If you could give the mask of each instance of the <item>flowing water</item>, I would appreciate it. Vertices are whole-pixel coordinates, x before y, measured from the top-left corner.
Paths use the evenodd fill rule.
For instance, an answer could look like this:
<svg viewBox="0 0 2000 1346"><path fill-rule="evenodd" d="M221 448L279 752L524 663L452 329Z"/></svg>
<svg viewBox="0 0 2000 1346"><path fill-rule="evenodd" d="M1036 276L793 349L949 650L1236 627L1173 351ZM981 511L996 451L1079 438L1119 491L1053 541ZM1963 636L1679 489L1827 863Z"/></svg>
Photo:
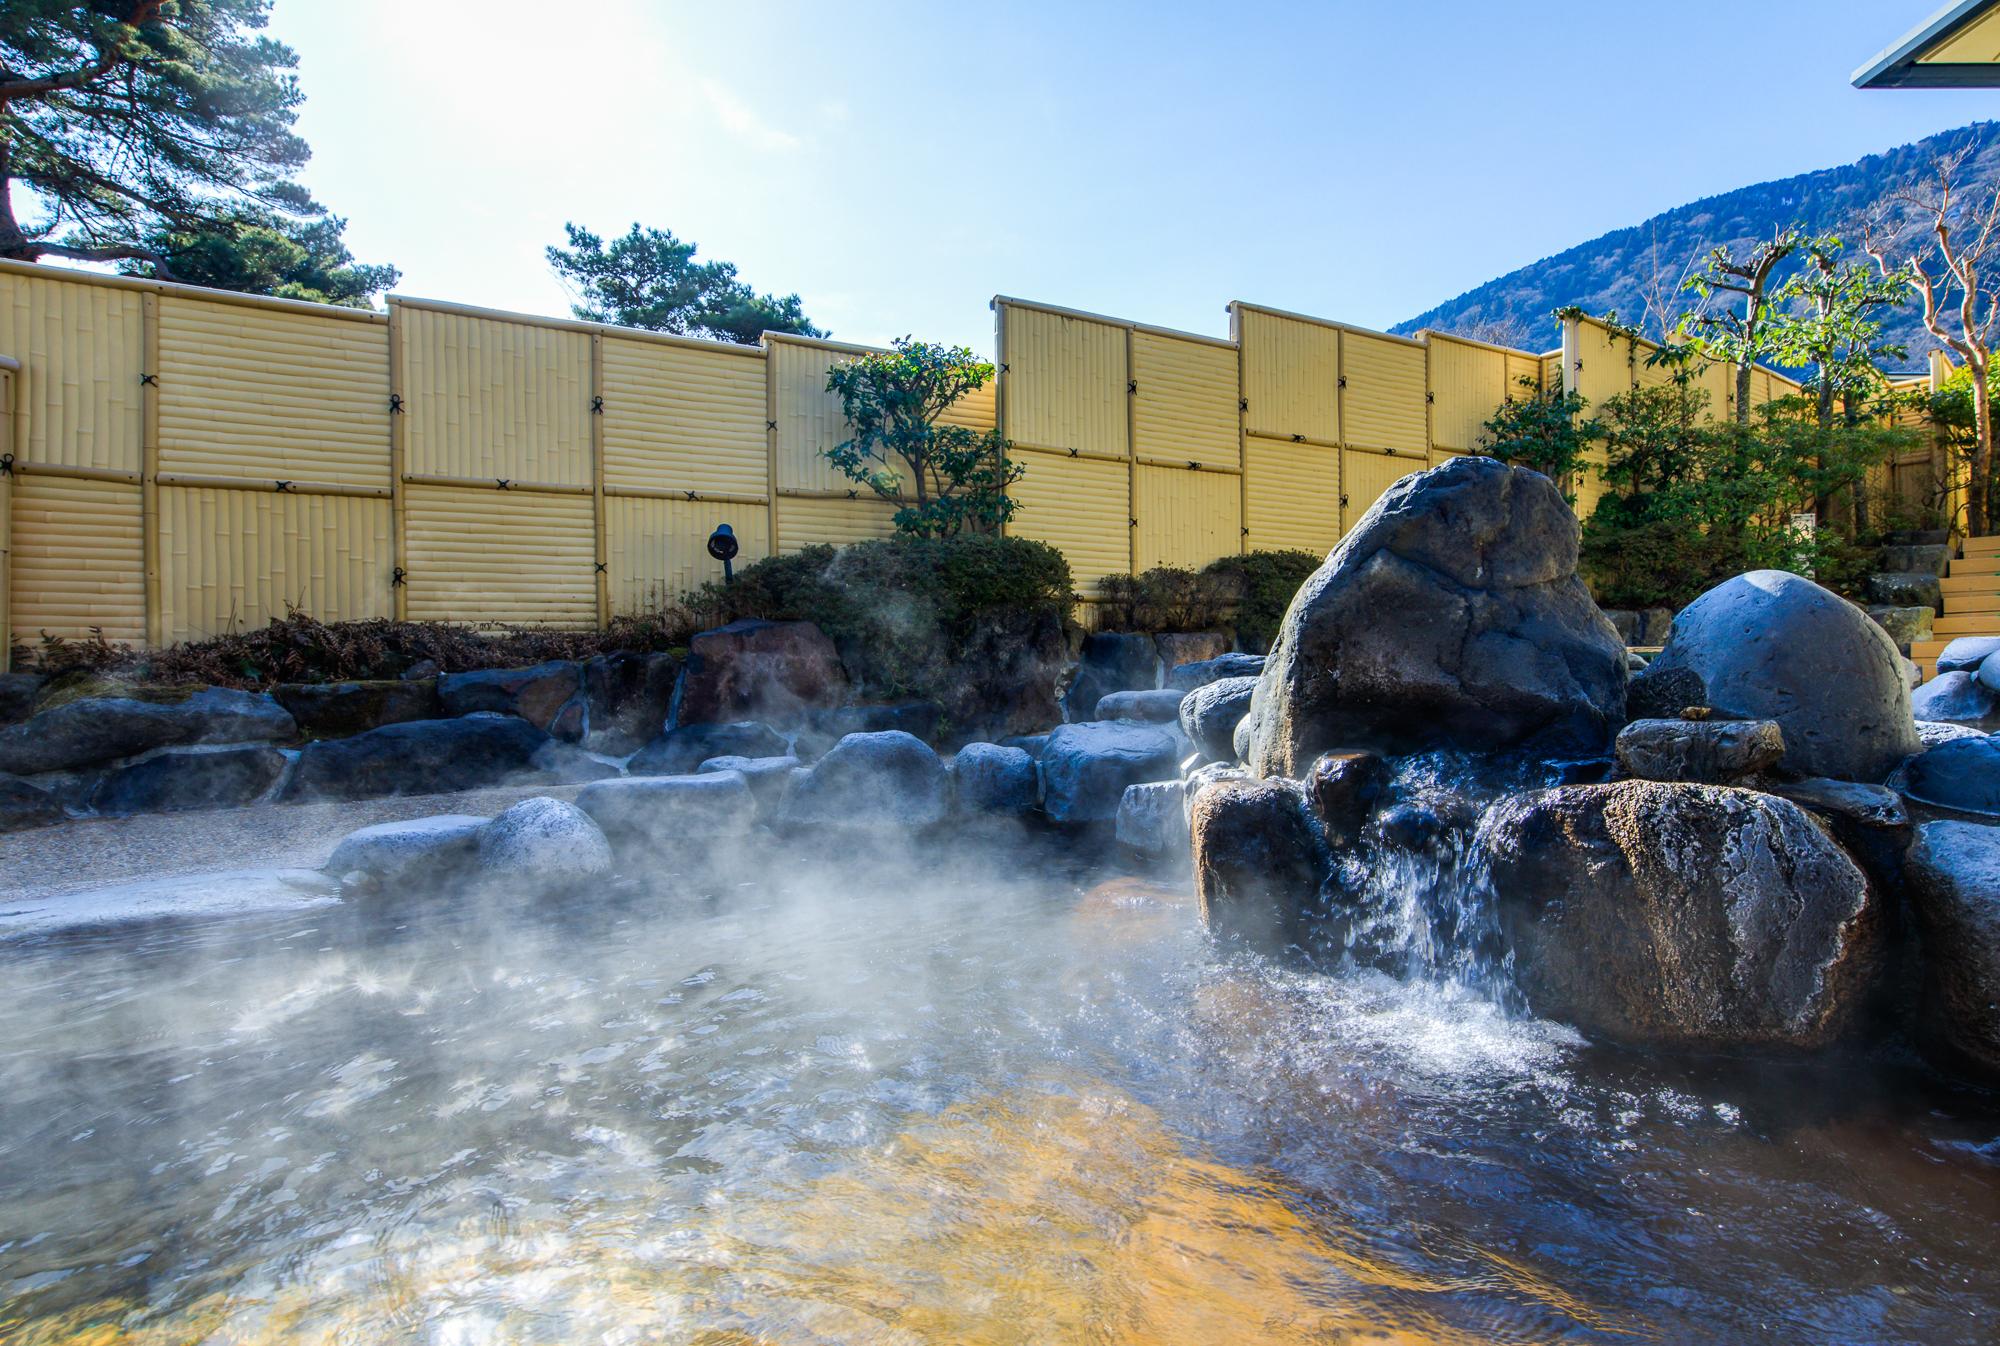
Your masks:
<svg viewBox="0 0 2000 1346"><path fill-rule="evenodd" d="M1593 1048L1418 951L1402 970L1315 971L1213 946L1183 888L1113 875L1082 854L1022 836L919 862L882 844L750 855L721 883L668 874L553 905L472 893L413 894L395 907L164 926L0 945L0 1341L49 1342L1071 1343L1701 1341L1990 1342L2000 1317L2000 1108L1893 1062L1687 1064ZM1397 882L1433 885L1442 860Z"/></svg>

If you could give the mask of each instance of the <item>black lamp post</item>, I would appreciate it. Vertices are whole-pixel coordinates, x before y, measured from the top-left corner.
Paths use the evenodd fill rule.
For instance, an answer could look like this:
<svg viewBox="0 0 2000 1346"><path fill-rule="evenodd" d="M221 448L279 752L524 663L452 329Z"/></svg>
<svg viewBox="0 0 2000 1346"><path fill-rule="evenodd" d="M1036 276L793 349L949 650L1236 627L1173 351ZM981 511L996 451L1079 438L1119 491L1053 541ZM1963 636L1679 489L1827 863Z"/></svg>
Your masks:
<svg viewBox="0 0 2000 1346"><path fill-rule="evenodd" d="M733 582L733 558L738 554L739 544L729 523L720 523L707 541L707 550L710 556L723 562L725 583Z"/></svg>

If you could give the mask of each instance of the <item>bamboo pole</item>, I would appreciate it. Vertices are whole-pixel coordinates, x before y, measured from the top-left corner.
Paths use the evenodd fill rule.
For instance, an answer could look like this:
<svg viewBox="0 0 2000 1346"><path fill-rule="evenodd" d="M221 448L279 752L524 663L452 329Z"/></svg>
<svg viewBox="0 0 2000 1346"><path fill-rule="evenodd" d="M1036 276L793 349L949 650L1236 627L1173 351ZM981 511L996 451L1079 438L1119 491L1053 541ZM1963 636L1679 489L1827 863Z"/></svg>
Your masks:
<svg viewBox="0 0 2000 1346"><path fill-rule="evenodd" d="M142 295L141 475L143 564L144 568L144 629L147 646L156 648L164 644L164 617L160 580L161 543L157 476L159 451L160 385L159 294L150 291Z"/></svg>
<svg viewBox="0 0 2000 1346"><path fill-rule="evenodd" d="M17 367L10 361L0 367L0 672L11 672L12 632L11 620L12 602L12 499L14 484L11 460L19 440L16 434L15 413L17 402Z"/></svg>
<svg viewBox="0 0 2000 1346"><path fill-rule="evenodd" d="M590 339L591 448L594 554L593 580L598 628L603 629L609 625L610 605L604 467L605 440L604 367L603 332L592 332Z"/></svg>
<svg viewBox="0 0 2000 1346"><path fill-rule="evenodd" d="M764 364L766 439L766 461L768 508L767 530L769 556L780 555L779 474L779 427L777 407L777 392L778 364L771 344L767 341L764 346Z"/></svg>
<svg viewBox="0 0 2000 1346"><path fill-rule="evenodd" d="M1248 419L1244 351L1240 336L1240 324L1236 312L1232 307L1230 314L1233 343L1236 349L1238 408L1239 516L1238 554L1247 554L1251 548L1251 533L1249 519L1249 479L1247 448L1247 425Z"/></svg>
<svg viewBox="0 0 2000 1346"><path fill-rule="evenodd" d="M397 621L407 620L407 581L397 582L404 574L404 560L407 555L406 531L406 506L403 469L407 447L407 418L403 367L404 319L401 306L392 296L387 305L389 324L388 351L391 406L389 447L391 516L390 542L392 582L393 615Z"/></svg>
<svg viewBox="0 0 2000 1346"><path fill-rule="evenodd" d="M1136 429L1136 384L1133 378L1133 335L1129 326L1125 332L1125 357L1128 388L1126 408L1128 487L1128 571L1134 575L1138 575L1139 543L1137 458L1135 451Z"/></svg>

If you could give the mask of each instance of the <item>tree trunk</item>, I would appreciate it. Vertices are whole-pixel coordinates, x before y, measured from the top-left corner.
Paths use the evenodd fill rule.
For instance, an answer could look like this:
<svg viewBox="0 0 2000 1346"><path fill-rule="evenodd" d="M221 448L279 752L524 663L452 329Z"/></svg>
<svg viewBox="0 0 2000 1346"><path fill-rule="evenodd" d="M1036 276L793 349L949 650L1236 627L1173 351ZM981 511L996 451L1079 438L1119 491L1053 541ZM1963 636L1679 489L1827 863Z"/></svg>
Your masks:
<svg viewBox="0 0 2000 1346"><path fill-rule="evenodd" d="M1987 380L1987 361L1983 357L1975 362L1968 362L1972 381L1975 422L1975 437L1967 485L1967 522L1969 536L1985 536L1989 533L1988 488L1992 461L1993 437L1991 393Z"/></svg>
<svg viewBox="0 0 2000 1346"><path fill-rule="evenodd" d="M1751 376L1753 363L1747 359L1737 367L1735 392L1736 396L1735 419L1739 425L1746 427L1750 424L1751 398Z"/></svg>
<svg viewBox="0 0 2000 1346"><path fill-rule="evenodd" d="M1857 542L1866 538L1870 527L1870 490L1866 470L1855 481L1852 491L1852 508L1853 535ZM1842 398L1842 418L1846 427L1852 430L1858 423L1858 413L1851 394Z"/></svg>

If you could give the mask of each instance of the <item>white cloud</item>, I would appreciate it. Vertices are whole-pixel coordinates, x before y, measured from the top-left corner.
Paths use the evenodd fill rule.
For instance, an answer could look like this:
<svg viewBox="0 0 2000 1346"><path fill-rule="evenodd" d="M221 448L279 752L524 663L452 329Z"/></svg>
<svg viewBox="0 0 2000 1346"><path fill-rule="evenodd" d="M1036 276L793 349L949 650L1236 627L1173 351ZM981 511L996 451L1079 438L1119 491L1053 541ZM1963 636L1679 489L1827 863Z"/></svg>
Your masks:
<svg viewBox="0 0 2000 1346"><path fill-rule="evenodd" d="M703 77L696 83L702 98L723 128L759 149L775 152L796 149L801 142L797 136L766 123L754 107L715 79Z"/></svg>

